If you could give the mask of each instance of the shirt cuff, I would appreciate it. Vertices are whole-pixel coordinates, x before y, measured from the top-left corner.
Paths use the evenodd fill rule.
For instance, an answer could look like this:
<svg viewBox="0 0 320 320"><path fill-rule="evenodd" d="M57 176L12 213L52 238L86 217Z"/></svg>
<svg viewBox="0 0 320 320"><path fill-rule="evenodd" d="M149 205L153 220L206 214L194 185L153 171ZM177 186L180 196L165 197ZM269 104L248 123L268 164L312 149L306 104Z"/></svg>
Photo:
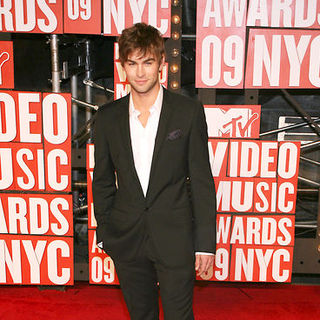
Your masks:
<svg viewBox="0 0 320 320"><path fill-rule="evenodd" d="M204 252L195 252L196 255L201 255L199 254L204 255L211 255L209 256L214 255L216 255L214 253Z"/></svg>

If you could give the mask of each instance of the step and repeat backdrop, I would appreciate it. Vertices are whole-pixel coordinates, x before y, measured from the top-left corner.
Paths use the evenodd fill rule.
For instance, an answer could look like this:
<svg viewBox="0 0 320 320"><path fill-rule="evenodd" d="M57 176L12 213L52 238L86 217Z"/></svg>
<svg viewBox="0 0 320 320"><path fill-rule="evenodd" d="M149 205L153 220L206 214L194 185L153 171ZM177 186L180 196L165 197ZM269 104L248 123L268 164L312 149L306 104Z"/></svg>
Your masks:
<svg viewBox="0 0 320 320"><path fill-rule="evenodd" d="M14 91L13 42L0 40L0 277L0 284L32 284L73 285L73 221L71 187L71 94ZM220 281L287 282L291 280L294 238L295 211L300 143L291 141L259 141L261 105L205 105L208 127L210 161L217 193L217 253L214 267L202 279ZM197 11L195 87L200 88L227 88L231 89L252 88L320 88L320 3L316 0L197 0ZM134 23L143 21L157 27L164 37L171 37L171 0L7 0L0 2L0 32L61 34L66 33L90 34L100 36L116 36ZM118 281L112 260L96 246L95 230L96 226L92 201L93 145L87 145L88 223L90 282L97 284L117 284ZM115 99L125 95L131 90L118 58L118 46L114 45L114 77ZM160 76L161 83L167 87L169 69L167 64Z"/></svg>

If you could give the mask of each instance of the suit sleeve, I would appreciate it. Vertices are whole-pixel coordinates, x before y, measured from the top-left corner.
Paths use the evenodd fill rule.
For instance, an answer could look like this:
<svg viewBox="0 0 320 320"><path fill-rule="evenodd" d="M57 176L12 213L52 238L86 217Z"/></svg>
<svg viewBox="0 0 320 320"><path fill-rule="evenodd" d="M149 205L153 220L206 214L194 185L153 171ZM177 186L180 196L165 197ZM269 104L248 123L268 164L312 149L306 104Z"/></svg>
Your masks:
<svg viewBox="0 0 320 320"><path fill-rule="evenodd" d="M202 105L198 102L193 118L189 142L188 160L191 196L193 211L194 227L195 249L196 252L208 252L215 253L216 247L216 197L214 184L209 161L207 126L205 118L204 109Z"/></svg>
<svg viewBox="0 0 320 320"><path fill-rule="evenodd" d="M95 167L94 168L92 189L94 206L94 212L97 223L97 228L96 232L97 236L97 243L103 241L105 231L112 206L116 190L115 179L115 172L109 149L106 131L106 126L103 115L98 110L93 130Z"/></svg>

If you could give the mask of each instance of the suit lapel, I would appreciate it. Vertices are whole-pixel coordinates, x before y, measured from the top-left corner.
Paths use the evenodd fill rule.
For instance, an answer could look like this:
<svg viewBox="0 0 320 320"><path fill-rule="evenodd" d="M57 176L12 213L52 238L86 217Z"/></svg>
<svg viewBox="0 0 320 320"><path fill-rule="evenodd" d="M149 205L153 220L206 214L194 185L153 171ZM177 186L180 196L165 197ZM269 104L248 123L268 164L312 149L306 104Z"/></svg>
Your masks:
<svg viewBox="0 0 320 320"><path fill-rule="evenodd" d="M122 136L123 145L125 149L127 158L129 162L129 165L136 182L139 191L144 198L144 196L143 191L135 168L133 154L131 140L130 132L129 119L129 93L125 98L123 104L120 106L124 109L121 112L120 125Z"/></svg>
<svg viewBox="0 0 320 320"><path fill-rule="evenodd" d="M171 118L172 111L172 107L170 103L170 98L169 96L170 94L165 88L163 94L163 99L160 117L156 136L154 149L151 166L149 183L147 192L147 196L148 196L150 189L152 185L155 168L160 149L165 139L167 132L168 125Z"/></svg>

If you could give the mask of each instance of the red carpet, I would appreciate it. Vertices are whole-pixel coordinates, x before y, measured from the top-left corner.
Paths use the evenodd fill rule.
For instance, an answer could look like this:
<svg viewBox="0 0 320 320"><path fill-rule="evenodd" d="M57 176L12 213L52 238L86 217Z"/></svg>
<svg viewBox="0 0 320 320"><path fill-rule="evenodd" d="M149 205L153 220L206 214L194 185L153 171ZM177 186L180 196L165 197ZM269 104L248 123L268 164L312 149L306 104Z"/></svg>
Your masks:
<svg viewBox="0 0 320 320"><path fill-rule="evenodd" d="M201 283L196 285L194 302L195 320L220 319L226 320L233 319L241 320L246 319L286 319L290 320L294 319L305 320L320 319L320 286L312 286L276 284L265 284ZM120 290L116 287L89 285L85 282L77 282L74 287L67 287L64 292L52 289L46 290L40 290L36 287L0 286L0 320L7 320L32 320L44 319L49 320L55 319L64 320L82 319L105 320L125 320L129 319Z"/></svg>

